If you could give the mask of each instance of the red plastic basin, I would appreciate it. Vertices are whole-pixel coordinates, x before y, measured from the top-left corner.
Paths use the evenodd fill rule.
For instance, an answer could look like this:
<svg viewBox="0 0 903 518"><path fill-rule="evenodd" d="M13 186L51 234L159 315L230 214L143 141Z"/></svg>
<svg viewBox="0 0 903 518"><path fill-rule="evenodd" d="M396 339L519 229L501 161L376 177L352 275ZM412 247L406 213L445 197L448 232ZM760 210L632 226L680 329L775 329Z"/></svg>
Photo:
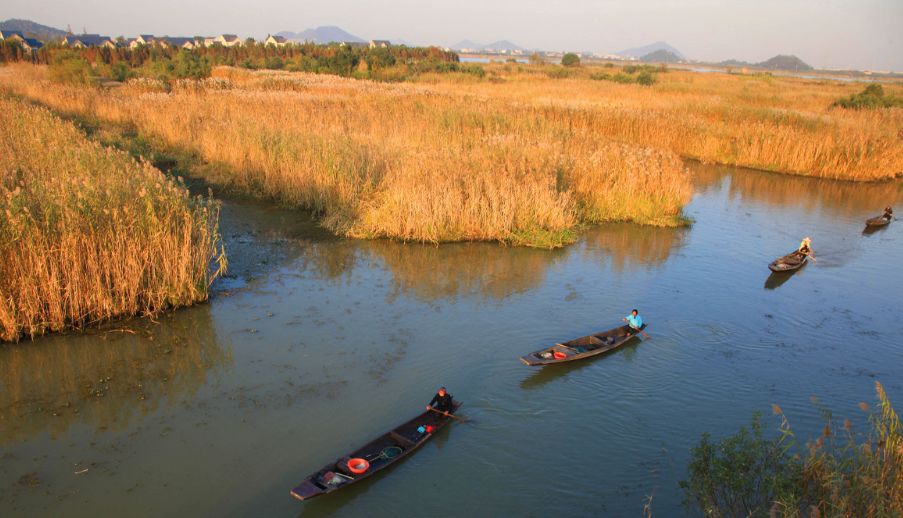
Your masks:
<svg viewBox="0 0 903 518"><path fill-rule="evenodd" d="M352 458L347 462L347 466L350 471L355 474L361 474L366 472L370 467L369 463L366 459L360 458Z"/></svg>

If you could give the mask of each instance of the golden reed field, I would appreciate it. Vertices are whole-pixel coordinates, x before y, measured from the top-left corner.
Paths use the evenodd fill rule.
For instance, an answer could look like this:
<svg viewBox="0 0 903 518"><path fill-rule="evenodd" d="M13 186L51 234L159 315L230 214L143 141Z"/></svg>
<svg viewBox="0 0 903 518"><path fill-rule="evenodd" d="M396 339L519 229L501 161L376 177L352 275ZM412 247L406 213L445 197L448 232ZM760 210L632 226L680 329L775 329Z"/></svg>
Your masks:
<svg viewBox="0 0 903 518"><path fill-rule="evenodd" d="M389 84L312 74L218 68L209 79L166 84L144 78L109 88L68 85L50 81L46 67L15 65L0 68L0 89L64 114L86 119L189 159L191 173L215 185L318 212L327 228L342 235L430 242L481 240L550 248L573 242L580 226L620 220L667 227L682 224L681 210L691 196L690 175L680 157L815 177L859 181L887 180L903 176L903 109L851 110L830 107L834 100L862 90L861 84L771 76L666 71L652 87L592 79L618 68L506 64L487 64L485 78L463 73L420 75L414 83ZM76 128L44 111L7 98L2 100L2 220L0 224L0 337L6 340L204 300L210 283L226 262L217 231L217 207L208 200L191 199L184 188L152 167L88 141ZM899 83L884 86L891 96L903 93ZM220 266L208 268L215 256Z"/></svg>
<svg viewBox="0 0 903 518"><path fill-rule="evenodd" d="M621 142L604 135L596 112L566 106L526 105L508 99L440 92L435 85L389 84L310 74L216 69L211 80L177 82L171 92L164 92L159 83L145 80L110 89L67 86L47 81L44 68L19 65L0 71L0 86L62 112L124 125L165 146L190 152L207 164L195 171L210 182L320 212L326 228L353 237L386 237L417 241L491 240L552 248L572 241L579 225L607 221L632 221L657 225L681 224L680 211L691 195L689 176L678 155L664 148Z"/></svg>
<svg viewBox="0 0 903 518"><path fill-rule="evenodd" d="M862 91L865 84L754 74L703 73L675 70L657 74L657 84L649 87L589 79L600 74L615 74L619 68L587 67L570 69L496 64L488 67L488 81L467 80L466 75L453 83L439 76L423 79L432 82L433 90L485 98L504 99L526 105L567 108L592 118L595 131L617 141L669 149L685 157L706 162L824 178L858 181L887 180L903 176L903 110L896 108L872 110L849 110L830 106L838 99ZM883 84L888 95L903 96L903 83ZM556 72L566 72L569 77L552 79Z"/></svg>
<svg viewBox="0 0 903 518"><path fill-rule="evenodd" d="M62 121L46 110L0 96L0 305L0 340L10 340L96 323L127 315L150 314L207 299L209 284L226 264L218 232L218 205L210 200L190 197L185 187L147 164L138 163L125 153L108 149L91 142L72 124Z"/></svg>
<svg viewBox="0 0 903 518"><path fill-rule="evenodd" d="M565 70L560 67L489 64L486 78L454 73L419 76L417 83L389 84L312 74L218 68L208 80L177 82L170 91L154 80L136 80L115 88L68 86L48 81L45 68L22 65L0 71L1 87L66 113L120 125L164 147L188 152L197 158L194 173L215 184L319 212L327 229L352 237L384 237L427 242L487 240L552 248L572 241L580 225L610 221L629 221L657 225L680 224L680 210L690 196L689 178L679 157L817 177L860 181L892 179L903 172L903 111L894 109L856 111L830 107L833 100L861 90L862 85L761 75L706 74L672 70L657 74L658 83L651 87L590 79L602 66ZM899 94L900 86L888 85L889 92Z"/></svg>

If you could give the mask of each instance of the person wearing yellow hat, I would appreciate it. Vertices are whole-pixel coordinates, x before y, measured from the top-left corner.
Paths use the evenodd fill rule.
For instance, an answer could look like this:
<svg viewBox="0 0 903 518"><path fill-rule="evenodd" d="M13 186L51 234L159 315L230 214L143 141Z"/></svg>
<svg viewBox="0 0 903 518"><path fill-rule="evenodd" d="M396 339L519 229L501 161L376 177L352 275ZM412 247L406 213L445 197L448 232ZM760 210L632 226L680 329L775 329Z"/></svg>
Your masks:
<svg viewBox="0 0 903 518"><path fill-rule="evenodd" d="M798 249L798 252L807 256L814 258L814 254L812 253L811 244L811 237L805 237L802 241Z"/></svg>

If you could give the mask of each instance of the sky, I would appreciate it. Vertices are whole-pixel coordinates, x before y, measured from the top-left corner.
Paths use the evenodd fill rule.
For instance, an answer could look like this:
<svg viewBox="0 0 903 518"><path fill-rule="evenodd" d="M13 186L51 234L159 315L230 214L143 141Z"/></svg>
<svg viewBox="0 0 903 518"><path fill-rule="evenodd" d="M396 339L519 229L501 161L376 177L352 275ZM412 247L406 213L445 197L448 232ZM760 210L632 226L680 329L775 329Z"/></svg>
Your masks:
<svg viewBox="0 0 903 518"><path fill-rule="evenodd" d="M543 0L396 0L390 1L328 0L157 0L146 2L103 0L0 0L0 19L23 18L54 27L114 36L133 36L139 33L176 36L213 35L226 32L261 39L273 32L302 30L323 25L336 25L364 39L402 39L417 44L451 45L466 38L483 44L506 39L524 47L548 50L611 52L664 40L693 60L718 61L733 58L756 63L778 54L794 54L816 67L903 71L903 0Z"/></svg>

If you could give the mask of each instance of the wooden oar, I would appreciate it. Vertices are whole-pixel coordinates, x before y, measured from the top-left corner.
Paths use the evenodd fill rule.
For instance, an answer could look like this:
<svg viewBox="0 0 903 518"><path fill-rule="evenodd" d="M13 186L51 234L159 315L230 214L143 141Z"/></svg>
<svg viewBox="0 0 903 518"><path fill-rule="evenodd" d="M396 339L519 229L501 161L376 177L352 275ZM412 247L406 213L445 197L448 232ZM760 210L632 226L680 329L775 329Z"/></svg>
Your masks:
<svg viewBox="0 0 903 518"><path fill-rule="evenodd" d="M433 407L430 407L429 410L430 410L444 416L453 418L462 422L466 422L468 419L461 417L455 415L451 413L446 413L438 410Z"/></svg>
<svg viewBox="0 0 903 518"><path fill-rule="evenodd" d="M636 331L644 336L646 339L651 339L651 338L646 332L641 329ZM632 336L636 336L637 333L636 333Z"/></svg>

